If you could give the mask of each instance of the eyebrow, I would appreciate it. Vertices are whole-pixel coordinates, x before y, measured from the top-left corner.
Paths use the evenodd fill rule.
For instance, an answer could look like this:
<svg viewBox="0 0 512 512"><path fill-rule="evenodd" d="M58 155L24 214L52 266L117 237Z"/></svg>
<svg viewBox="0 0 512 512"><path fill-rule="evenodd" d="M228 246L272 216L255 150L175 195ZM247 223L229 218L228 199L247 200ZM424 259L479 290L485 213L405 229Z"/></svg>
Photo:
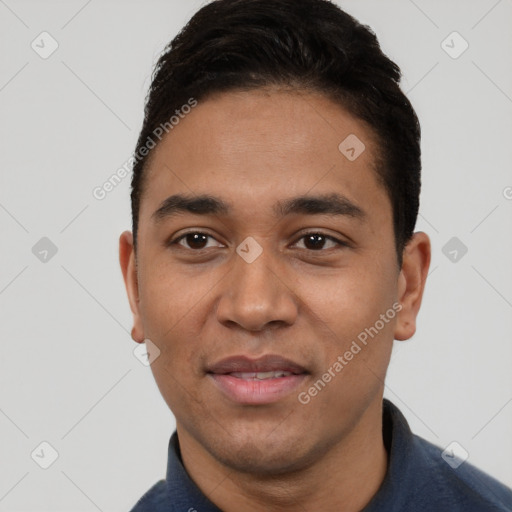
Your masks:
<svg viewBox="0 0 512 512"><path fill-rule="evenodd" d="M274 212L279 218L295 214L346 216L364 220L366 216L364 210L342 195L336 193L320 195L304 195L277 202L274 206ZM163 220L182 213L190 213L198 215L228 215L232 209L230 205L220 198L209 195L190 196L179 194L175 194L164 200L152 215L152 219L157 223Z"/></svg>

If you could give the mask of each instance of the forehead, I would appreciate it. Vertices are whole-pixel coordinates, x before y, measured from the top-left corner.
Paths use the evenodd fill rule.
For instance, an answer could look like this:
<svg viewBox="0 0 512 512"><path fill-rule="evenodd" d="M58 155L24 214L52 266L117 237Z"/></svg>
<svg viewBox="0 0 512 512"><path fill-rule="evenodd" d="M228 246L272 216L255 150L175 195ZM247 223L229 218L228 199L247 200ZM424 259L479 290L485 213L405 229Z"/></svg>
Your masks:
<svg viewBox="0 0 512 512"><path fill-rule="evenodd" d="M264 201L274 204L282 199L307 193L323 194L338 192L358 204L362 199L377 208L379 201L387 203L387 195L377 178L375 170L376 141L372 130L363 122L353 117L342 107L322 95L309 92L258 89L253 91L223 93L202 101L167 134L153 151L147 171L140 215L148 218L165 198L173 193L208 194L226 198L231 203L261 209Z"/></svg>

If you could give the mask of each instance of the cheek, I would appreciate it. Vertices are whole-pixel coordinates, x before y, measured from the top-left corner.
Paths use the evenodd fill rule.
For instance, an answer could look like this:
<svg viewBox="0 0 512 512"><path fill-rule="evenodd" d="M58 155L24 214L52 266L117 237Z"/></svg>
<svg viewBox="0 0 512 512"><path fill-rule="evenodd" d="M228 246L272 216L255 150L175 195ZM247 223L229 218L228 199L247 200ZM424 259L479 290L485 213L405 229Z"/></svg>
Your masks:
<svg viewBox="0 0 512 512"><path fill-rule="evenodd" d="M188 280L174 273L160 272L155 269L141 284L141 312L145 334L160 350L160 356L150 365L153 375L163 397L172 409L181 407L181 402L194 393L194 383L198 376L198 358L202 349L199 343L199 334L204 321L202 308L208 299L207 291L197 286L198 280Z"/></svg>
<svg viewBox="0 0 512 512"><path fill-rule="evenodd" d="M201 338L199 334L204 321L201 310L207 297L191 288L188 282L186 292L183 286L185 280L178 278L166 283L162 280L147 281L147 289L152 293L146 293L143 316L145 333L160 348L160 356L151 364L151 369L160 392L170 409L179 415L182 410L196 409L198 396L197 383L200 376L198 362L202 349L200 342Z"/></svg>
<svg viewBox="0 0 512 512"><path fill-rule="evenodd" d="M352 267L339 270L336 274L319 277L314 275L308 276L302 276L297 279L298 285L297 293L301 296L305 310L310 310L311 316L317 319L317 323L323 324L341 339L357 336L362 330L373 325L386 310L392 306L396 292L396 286L391 277L376 271L372 272L369 265L364 265L359 268Z"/></svg>
<svg viewBox="0 0 512 512"><path fill-rule="evenodd" d="M342 289L334 283L328 288L328 292L319 297L311 309L318 311L315 332L318 332L322 348L318 355L322 362L318 369L319 373L311 384L315 389L309 388L313 394L319 389L315 399L316 407L324 416L354 418L363 413L384 385L384 381L392 350L394 324L396 320L396 312L392 308L393 302L389 296L389 289L372 285L372 281L357 279L353 281L345 281ZM318 379L328 383L325 386ZM385 314L385 321L380 316ZM392 312L386 316L387 310Z"/></svg>
<svg viewBox="0 0 512 512"><path fill-rule="evenodd" d="M362 396L373 393L382 386L391 353L396 312L393 308L396 284L392 272L383 272L375 262L371 266L366 263L359 268L354 267L343 269L335 276L325 277L321 281L317 278L301 278L301 289L307 291L304 302L311 310L310 321L314 323L314 330L322 344L320 373L331 371L336 375L329 387L330 391L322 395L326 406L343 407L339 400L340 395L346 396L346 390L350 389L353 396ZM333 368L339 357L343 358L343 370L338 366ZM351 401L348 396L344 400Z"/></svg>
<svg viewBox="0 0 512 512"><path fill-rule="evenodd" d="M166 261L161 255L155 255L151 260L151 264L146 266L146 273L139 282L141 299L140 308L147 337L153 336L164 340L175 337L185 327L191 323L190 317L197 316L197 311L209 296L208 292L214 287L215 279L207 274L188 276L182 270Z"/></svg>

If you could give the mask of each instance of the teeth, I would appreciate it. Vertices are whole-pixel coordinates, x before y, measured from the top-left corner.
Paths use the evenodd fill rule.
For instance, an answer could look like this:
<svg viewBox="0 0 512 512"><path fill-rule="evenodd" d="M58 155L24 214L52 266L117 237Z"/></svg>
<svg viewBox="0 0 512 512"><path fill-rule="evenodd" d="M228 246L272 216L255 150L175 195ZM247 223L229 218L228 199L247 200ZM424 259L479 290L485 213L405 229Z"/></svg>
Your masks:
<svg viewBox="0 0 512 512"><path fill-rule="evenodd" d="M292 375L292 372L279 370L278 371L258 372L234 372L229 374L235 377L246 380L262 380L274 378L285 377Z"/></svg>
<svg viewBox="0 0 512 512"><path fill-rule="evenodd" d="M268 372L257 372L256 375L256 379L261 380L272 378L286 377L287 376L292 375L292 373L291 372L283 371L272 371Z"/></svg>

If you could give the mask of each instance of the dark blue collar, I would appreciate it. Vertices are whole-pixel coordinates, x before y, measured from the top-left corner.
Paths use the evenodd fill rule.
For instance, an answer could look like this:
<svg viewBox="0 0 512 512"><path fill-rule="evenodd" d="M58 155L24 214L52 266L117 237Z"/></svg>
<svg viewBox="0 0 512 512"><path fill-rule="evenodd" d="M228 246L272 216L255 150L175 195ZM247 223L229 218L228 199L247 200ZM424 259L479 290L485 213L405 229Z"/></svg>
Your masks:
<svg viewBox="0 0 512 512"><path fill-rule="evenodd" d="M169 494L172 497L173 511L180 512L192 512L195 510L199 512L221 512L200 490L195 483L191 480L183 466L182 461L177 434L175 431L169 440L169 450L166 480Z"/></svg>

